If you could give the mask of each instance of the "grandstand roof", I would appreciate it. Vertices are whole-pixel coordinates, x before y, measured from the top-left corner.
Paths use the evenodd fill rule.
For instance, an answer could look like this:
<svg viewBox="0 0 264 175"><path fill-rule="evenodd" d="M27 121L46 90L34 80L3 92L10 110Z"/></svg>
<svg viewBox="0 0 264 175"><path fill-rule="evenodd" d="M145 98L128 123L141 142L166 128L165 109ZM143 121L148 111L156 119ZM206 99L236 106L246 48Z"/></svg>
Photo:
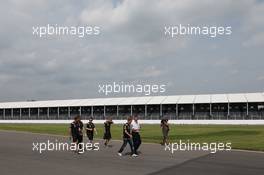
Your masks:
<svg viewBox="0 0 264 175"><path fill-rule="evenodd" d="M86 106L105 106L128 105L136 105L167 104L192 104L215 103L234 103L257 102L264 102L264 93L238 93L236 94L216 94L194 95L189 95L167 96L155 96L133 97L109 98L101 98L85 99L63 100L36 101L16 102L4 102L0 103L0 109L17 108L26 108L49 107L63 107Z"/></svg>

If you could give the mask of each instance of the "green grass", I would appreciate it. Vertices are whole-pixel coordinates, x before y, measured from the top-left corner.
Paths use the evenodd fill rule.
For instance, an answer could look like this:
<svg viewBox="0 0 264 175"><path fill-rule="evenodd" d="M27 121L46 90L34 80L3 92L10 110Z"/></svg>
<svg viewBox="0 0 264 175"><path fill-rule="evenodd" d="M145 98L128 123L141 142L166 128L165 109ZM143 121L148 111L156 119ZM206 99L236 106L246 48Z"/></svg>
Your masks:
<svg viewBox="0 0 264 175"><path fill-rule="evenodd" d="M205 142L209 143L214 142L232 142L232 149L242 149L251 150L264 151L264 126L234 125L171 125L171 129L169 135L171 142L178 142L179 140L202 143ZM68 135L68 129L69 125L63 124L0 124L0 130L29 131L27 132L40 133L52 134L61 135ZM162 138L161 131L159 125L142 125L141 135L143 142L160 143ZM112 135L113 139L121 140L122 130L122 125L112 125ZM98 135L96 135L96 138L103 138L103 125L97 124Z"/></svg>

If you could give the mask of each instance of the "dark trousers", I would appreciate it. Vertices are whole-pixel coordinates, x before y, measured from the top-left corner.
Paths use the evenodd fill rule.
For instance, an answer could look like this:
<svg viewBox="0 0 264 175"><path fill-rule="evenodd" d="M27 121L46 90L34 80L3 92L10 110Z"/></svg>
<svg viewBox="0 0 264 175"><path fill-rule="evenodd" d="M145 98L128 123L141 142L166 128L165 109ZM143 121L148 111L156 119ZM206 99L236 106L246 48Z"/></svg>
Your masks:
<svg viewBox="0 0 264 175"><path fill-rule="evenodd" d="M79 149L81 150L82 149L83 135L79 135L77 138L78 142L77 140L78 148Z"/></svg>
<svg viewBox="0 0 264 175"><path fill-rule="evenodd" d="M134 154L134 150L132 140L131 138L123 138L123 143L119 151L117 152L122 153L127 144L128 143L129 143L131 151L131 154Z"/></svg>
<svg viewBox="0 0 264 175"><path fill-rule="evenodd" d="M141 144L141 138L139 133L137 132L132 132L133 139L134 151L136 155L137 153L137 151L139 147Z"/></svg>

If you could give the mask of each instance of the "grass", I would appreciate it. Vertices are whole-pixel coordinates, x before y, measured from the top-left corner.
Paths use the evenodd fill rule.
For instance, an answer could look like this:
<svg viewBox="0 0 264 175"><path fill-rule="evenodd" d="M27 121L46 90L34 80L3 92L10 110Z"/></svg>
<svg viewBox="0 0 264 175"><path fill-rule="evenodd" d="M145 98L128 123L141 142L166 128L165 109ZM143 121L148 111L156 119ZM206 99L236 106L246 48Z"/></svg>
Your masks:
<svg viewBox="0 0 264 175"><path fill-rule="evenodd" d="M264 126L240 125L171 125L171 128L169 136L171 142L178 142L179 140L202 143L205 142L209 143L214 142L232 142L232 149L242 149L249 150L264 151ZM68 129L69 125L63 124L0 124L0 130L5 130L24 131L36 133L41 133L61 135L68 135ZM161 142L162 135L159 125L142 125L141 135L143 142L157 143ZM120 140L122 135L122 125L113 125L111 129L113 139ZM103 125L97 124L98 135L96 135L96 138L103 138Z"/></svg>

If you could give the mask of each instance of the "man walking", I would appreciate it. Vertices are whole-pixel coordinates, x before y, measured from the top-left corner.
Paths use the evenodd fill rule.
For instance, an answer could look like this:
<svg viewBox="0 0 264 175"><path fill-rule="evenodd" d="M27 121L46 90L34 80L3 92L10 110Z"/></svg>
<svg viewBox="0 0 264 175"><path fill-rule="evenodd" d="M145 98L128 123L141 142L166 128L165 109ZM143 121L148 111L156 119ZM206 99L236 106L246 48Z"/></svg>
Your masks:
<svg viewBox="0 0 264 175"><path fill-rule="evenodd" d="M139 132L140 134L140 129L141 129L140 125L138 121L138 116L136 116L138 115L134 116L134 119L131 125L132 127L132 134L134 149L135 154L138 155L138 152L137 151L141 144L141 138Z"/></svg>
<svg viewBox="0 0 264 175"><path fill-rule="evenodd" d="M93 122L93 118L91 117L89 120L89 121L86 126L86 132L89 142L89 143L93 143L94 133L97 134L97 131Z"/></svg>
<svg viewBox="0 0 264 175"><path fill-rule="evenodd" d="M81 120L81 118L79 115L74 117L74 121L71 124L69 128L69 132L71 136L72 140L76 147L76 151L74 152L79 153L83 153L79 150L82 150L83 134L83 124Z"/></svg>
<svg viewBox="0 0 264 175"><path fill-rule="evenodd" d="M113 123L112 118L108 117L110 118L106 118L108 119L104 122L104 126L105 130L103 140L104 138L105 142L104 145L107 146L108 146L108 144L112 137L111 136L111 126Z"/></svg>
<svg viewBox="0 0 264 175"><path fill-rule="evenodd" d="M132 158L133 157L137 157L137 154L134 153L134 150L132 140L132 136L131 127L132 117L129 117L127 120L127 124L126 122L123 126L123 144L118 152L118 155L121 156L122 156L122 153L127 144L128 143L129 143L131 151Z"/></svg>
<svg viewBox="0 0 264 175"><path fill-rule="evenodd" d="M168 123L168 119L165 119L165 118L161 120L161 125L160 125L162 130L163 140L161 144L162 145L168 144L168 135L170 128Z"/></svg>

